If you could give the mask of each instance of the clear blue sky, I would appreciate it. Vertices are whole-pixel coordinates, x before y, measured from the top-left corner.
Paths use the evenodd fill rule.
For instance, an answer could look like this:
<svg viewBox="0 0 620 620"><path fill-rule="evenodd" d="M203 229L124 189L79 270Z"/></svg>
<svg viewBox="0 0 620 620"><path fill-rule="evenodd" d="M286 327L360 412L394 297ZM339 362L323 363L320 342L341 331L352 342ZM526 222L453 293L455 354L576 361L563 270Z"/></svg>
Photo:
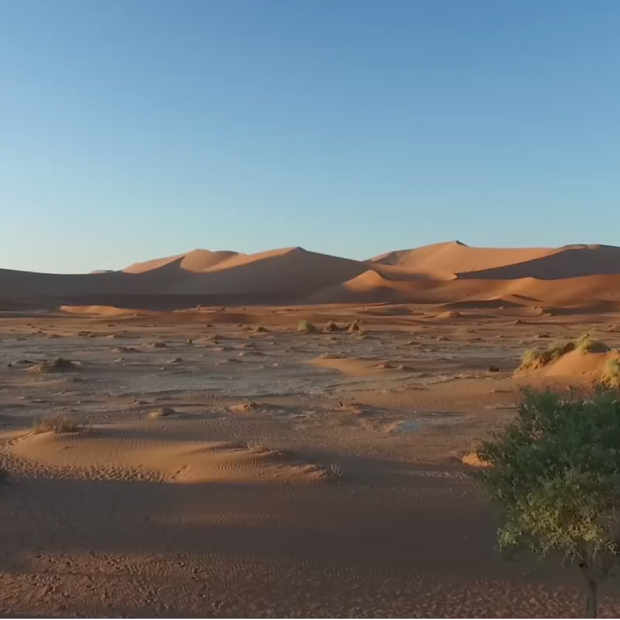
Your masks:
<svg viewBox="0 0 620 620"><path fill-rule="evenodd" d="M120 268L132 262L182 252L198 247L252 252L293 245L355 258L457 238L471 245L559 245L578 242L620 244L620 0L0 0L0 267L43 271L82 272L97 268Z"/></svg>

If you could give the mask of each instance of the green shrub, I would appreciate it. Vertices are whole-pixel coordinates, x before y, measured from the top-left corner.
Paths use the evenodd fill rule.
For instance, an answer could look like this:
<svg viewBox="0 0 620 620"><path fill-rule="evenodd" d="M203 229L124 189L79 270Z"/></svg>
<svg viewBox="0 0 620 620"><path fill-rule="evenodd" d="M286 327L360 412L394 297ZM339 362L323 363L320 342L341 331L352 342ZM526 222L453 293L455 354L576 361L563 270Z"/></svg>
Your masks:
<svg viewBox="0 0 620 620"><path fill-rule="evenodd" d="M298 325L298 332L310 333L314 333L318 331L317 330L315 326L312 322L305 320L301 320Z"/></svg>
<svg viewBox="0 0 620 620"><path fill-rule="evenodd" d="M505 551L529 550L539 557L550 555L557 557L562 563L571 562L578 565L587 588L587 615L595 618L597 611L598 587L620 558L617 533L620 528L620 418L620 393L616 390L601 388L586 396L545 392L527 391L520 405L517 419L492 441L483 442L476 455L486 466L471 474L501 511L502 523L498 533L499 547Z"/></svg>

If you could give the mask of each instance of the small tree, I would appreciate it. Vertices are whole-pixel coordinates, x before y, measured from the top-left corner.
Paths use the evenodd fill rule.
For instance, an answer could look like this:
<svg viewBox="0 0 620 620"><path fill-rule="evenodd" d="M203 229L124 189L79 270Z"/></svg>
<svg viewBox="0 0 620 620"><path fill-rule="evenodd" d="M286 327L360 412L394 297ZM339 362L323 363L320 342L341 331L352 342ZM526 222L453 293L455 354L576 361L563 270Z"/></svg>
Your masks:
<svg viewBox="0 0 620 620"><path fill-rule="evenodd" d="M521 403L517 419L492 441L483 442L476 454L486 466L473 474L502 512L502 524L498 532L499 548L505 551L527 549L539 556L556 555L566 561L578 564L587 586L586 614L596 618L599 586L619 559L620 525L617 511L620 506L620 392L602 388L589 395L583 394L527 391Z"/></svg>

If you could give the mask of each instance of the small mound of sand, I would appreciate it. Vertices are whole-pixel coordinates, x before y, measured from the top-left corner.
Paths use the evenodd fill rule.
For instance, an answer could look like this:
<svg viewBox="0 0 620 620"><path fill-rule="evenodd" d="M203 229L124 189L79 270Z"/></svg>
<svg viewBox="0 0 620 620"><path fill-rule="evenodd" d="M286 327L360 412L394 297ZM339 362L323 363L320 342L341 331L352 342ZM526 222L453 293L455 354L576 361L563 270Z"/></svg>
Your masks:
<svg viewBox="0 0 620 620"><path fill-rule="evenodd" d="M335 480L337 472L313 462L306 461L296 452L247 443L146 440L133 438L130 433L124 437L108 437L104 434L69 434L44 433L23 436L9 447L12 454L43 466L48 471L57 469L65 477L89 478L94 475L97 479L148 479L161 482L186 484L215 482L267 484L272 483L307 483Z"/></svg>
<svg viewBox="0 0 620 620"><path fill-rule="evenodd" d="M441 313L435 318L447 320L448 319L454 319L462 317L461 313L457 311L447 311L442 313Z"/></svg>
<svg viewBox="0 0 620 620"><path fill-rule="evenodd" d="M177 414L176 410L171 407L164 407L153 411L148 414L149 419L158 419L173 416Z"/></svg>
<svg viewBox="0 0 620 620"><path fill-rule="evenodd" d="M488 462L481 459L476 452L471 452L461 457L461 462L466 465L477 468L487 468L491 466Z"/></svg>
<svg viewBox="0 0 620 620"><path fill-rule="evenodd" d="M545 365L523 370L517 370L516 377L524 374L548 377L562 377L604 382L608 381L609 369L615 360L620 360L620 350L594 352L576 348Z"/></svg>
<svg viewBox="0 0 620 620"><path fill-rule="evenodd" d="M113 353L127 353L138 352L136 348L132 347L130 347L121 346L113 349L112 350Z"/></svg>
<svg viewBox="0 0 620 620"><path fill-rule="evenodd" d="M81 337L93 338L98 336L93 332L84 330L77 333L76 336Z"/></svg>
<svg viewBox="0 0 620 620"><path fill-rule="evenodd" d="M260 404L254 401L249 401L245 402L232 405L229 408L230 411L237 413L247 413L251 411L254 411L260 408Z"/></svg>
<svg viewBox="0 0 620 620"><path fill-rule="evenodd" d="M340 331L340 327L334 322L333 321L329 321L326 325L324 329L325 332L336 332Z"/></svg>
<svg viewBox="0 0 620 620"><path fill-rule="evenodd" d="M112 306L93 305L89 306L65 306L60 306L60 311L71 314L84 315L93 315L106 317L115 316L126 316L149 315L154 313L148 311L132 309L125 309Z"/></svg>
<svg viewBox="0 0 620 620"><path fill-rule="evenodd" d="M392 365L386 362L380 362L355 358L346 358L318 357L302 363L322 368L327 368L336 370L347 376L368 376L377 375L394 369Z"/></svg>

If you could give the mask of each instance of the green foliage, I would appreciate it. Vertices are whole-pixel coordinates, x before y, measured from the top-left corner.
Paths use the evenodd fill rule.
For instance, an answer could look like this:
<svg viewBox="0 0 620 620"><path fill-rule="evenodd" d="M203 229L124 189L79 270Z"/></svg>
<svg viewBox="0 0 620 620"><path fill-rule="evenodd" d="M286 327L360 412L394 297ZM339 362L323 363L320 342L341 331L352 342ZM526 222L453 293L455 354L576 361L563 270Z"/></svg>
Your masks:
<svg viewBox="0 0 620 620"><path fill-rule="evenodd" d="M616 512L620 506L620 394L616 390L600 388L588 396L571 393L561 394L550 391L541 392L527 391L521 403L517 419L492 441L484 442L477 452L478 457L491 466L473 473L492 501L501 507L502 523L498 535L500 548L508 552L527 548L538 555L559 554L565 559L579 563L589 584L601 582L617 558L620 526Z"/></svg>
<svg viewBox="0 0 620 620"><path fill-rule="evenodd" d="M311 333L315 333L317 330L315 326L312 322L305 320L301 320L298 325L298 331L300 332Z"/></svg>

